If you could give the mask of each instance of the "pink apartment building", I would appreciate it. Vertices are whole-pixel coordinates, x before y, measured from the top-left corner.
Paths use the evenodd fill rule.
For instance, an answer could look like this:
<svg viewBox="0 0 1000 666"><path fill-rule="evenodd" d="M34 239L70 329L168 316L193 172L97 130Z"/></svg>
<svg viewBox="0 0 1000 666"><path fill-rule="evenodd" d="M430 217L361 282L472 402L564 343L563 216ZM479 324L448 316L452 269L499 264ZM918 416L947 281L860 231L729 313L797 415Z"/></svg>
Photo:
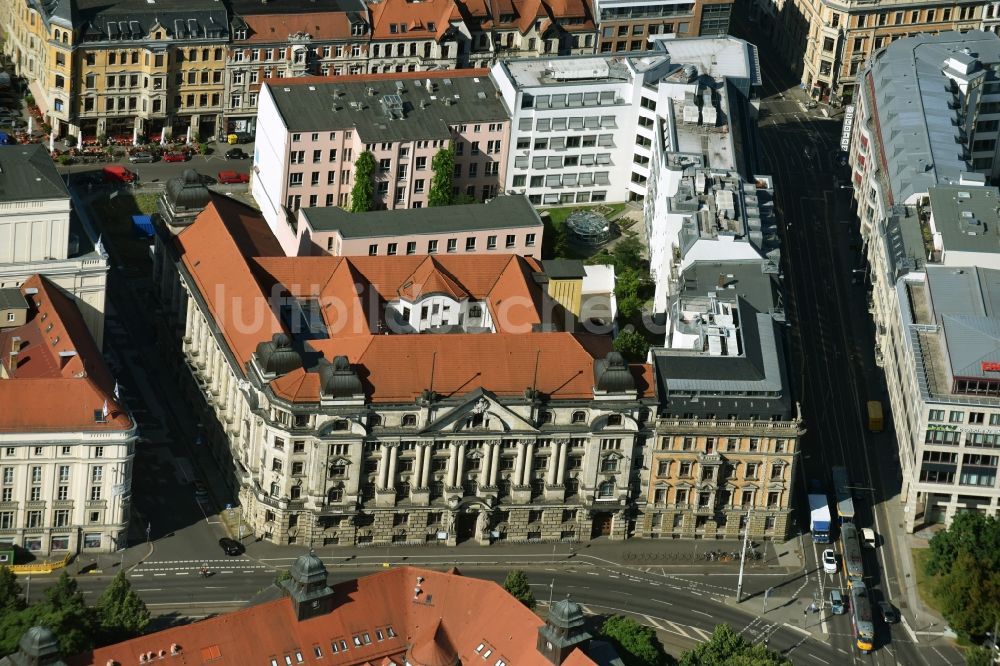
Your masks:
<svg viewBox="0 0 1000 666"><path fill-rule="evenodd" d="M439 72L412 72L333 77L306 77L271 80L264 84L260 95L251 190L267 222L289 255L298 251L297 210L302 207L348 207L354 182L354 160L366 149L375 157L375 201L380 209L424 208L433 175L431 167L434 155L443 147L454 146L453 192L484 201L498 195L504 182L510 131L508 112L486 69Z"/></svg>
<svg viewBox="0 0 1000 666"><path fill-rule="evenodd" d="M543 222L524 195L503 195L482 203L431 208L353 213L337 207L302 208L298 212L297 228L299 240L298 255L373 256L455 254L515 254L527 257L541 256Z"/></svg>

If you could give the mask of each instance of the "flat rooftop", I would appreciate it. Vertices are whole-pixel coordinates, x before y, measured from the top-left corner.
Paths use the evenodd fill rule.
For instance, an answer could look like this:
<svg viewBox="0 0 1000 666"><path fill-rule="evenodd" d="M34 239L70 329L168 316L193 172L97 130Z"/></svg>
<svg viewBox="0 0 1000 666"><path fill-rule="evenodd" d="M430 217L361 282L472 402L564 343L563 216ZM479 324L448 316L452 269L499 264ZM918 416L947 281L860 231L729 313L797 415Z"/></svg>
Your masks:
<svg viewBox="0 0 1000 666"><path fill-rule="evenodd" d="M273 79L265 83L289 132L326 131L354 128L362 140L369 143L420 140L448 139L452 135L450 126L470 122L508 122L509 117L487 70L449 71L443 72L414 72L373 75Z"/></svg>
<svg viewBox="0 0 1000 666"><path fill-rule="evenodd" d="M632 79L632 75L626 63L628 56L616 55L598 56L579 56L504 60L502 63L509 76L517 87L528 88L559 85L577 85L619 83L629 83Z"/></svg>
<svg viewBox="0 0 1000 666"><path fill-rule="evenodd" d="M994 253L1000 252L1000 189L989 187L942 186L929 188L930 204L934 222L934 228L941 236L944 252L955 251L965 252Z"/></svg>
<svg viewBox="0 0 1000 666"><path fill-rule="evenodd" d="M542 227L542 221L525 196L521 195L495 197L487 203L481 203L440 207L375 211L360 213L352 213L338 207L325 207L303 208L302 213L314 231L337 232L344 238L386 237L422 234L435 234L521 227Z"/></svg>

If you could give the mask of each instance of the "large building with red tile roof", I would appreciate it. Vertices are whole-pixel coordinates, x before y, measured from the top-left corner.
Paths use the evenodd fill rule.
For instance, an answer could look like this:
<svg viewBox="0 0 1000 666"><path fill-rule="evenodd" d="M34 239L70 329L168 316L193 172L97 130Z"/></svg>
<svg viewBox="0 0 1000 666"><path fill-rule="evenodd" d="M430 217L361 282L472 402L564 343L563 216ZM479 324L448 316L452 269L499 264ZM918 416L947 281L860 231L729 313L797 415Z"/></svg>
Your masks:
<svg viewBox="0 0 1000 666"><path fill-rule="evenodd" d="M152 633L65 659L69 666L128 666L159 662L181 666L210 662L222 666L458 666L463 663L490 666L594 666L620 663L613 647L589 634L581 607L567 598L552 604L545 621L492 581L463 576L456 570L445 572L405 566L329 586L326 567L316 555L299 556L290 569L290 577L262 596L271 598L234 612ZM58 647L50 631L36 626L24 634L18 654L0 660L0 666L36 663L52 664L58 657Z"/></svg>
<svg viewBox="0 0 1000 666"><path fill-rule="evenodd" d="M583 268L509 255L430 255L359 257L286 257L259 213L226 197L214 196L203 213L169 243L161 242L154 270L173 322L167 336L176 336L199 400L206 400L216 415L215 454L234 463L231 485L247 525L260 536L277 543L307 545L522 540L586 540L603 534L622 539L628 529L629 472L643 447L655 399L650 366L629 365L611 349L610 335L584 332L577 312Z"/></svg>
<svg viewBox="0 0 1000 666"><path fill-rule="evenodd" d="M116 400L114 382L73 298L45 277L34 275L17 288L0 289L0 443L0 544L12 543L39 556L83 552L110 552L123 545L129 520L132 459L137 426Z"/></svg>

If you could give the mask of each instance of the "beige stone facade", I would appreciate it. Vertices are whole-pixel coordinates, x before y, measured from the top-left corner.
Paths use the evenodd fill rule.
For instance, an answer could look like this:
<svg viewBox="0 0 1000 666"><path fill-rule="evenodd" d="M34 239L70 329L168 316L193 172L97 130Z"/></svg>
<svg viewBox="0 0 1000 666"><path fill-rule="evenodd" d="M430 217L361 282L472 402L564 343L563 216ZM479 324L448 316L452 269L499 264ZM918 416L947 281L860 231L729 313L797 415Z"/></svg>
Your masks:
<svg viewBox="0 0 1000 666"><path fill-rule="evenodd" d="M656 443L650 450L649 479L644 491L645 506L638 531L642 536L657 538L738 538L749 520L750 538L785 540L792 532L790 503L793 485L792 473L803 429L800 421L746 421L661 418L656 423Z"/></svg>

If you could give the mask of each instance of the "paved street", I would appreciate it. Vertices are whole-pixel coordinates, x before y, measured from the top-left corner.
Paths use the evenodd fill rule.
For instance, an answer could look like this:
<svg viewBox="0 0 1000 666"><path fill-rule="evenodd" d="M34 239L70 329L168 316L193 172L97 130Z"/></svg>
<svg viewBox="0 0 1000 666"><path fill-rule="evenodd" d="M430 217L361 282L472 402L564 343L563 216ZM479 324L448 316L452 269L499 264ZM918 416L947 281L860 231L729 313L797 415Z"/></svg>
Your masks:
<svg viewBox="0 0 1000 666"><path fill-rule="evenodd" d="M838 174L847 186L848 173L837 173L836 162L842 121L839 115L827 120L820 109L808 110L793 77L776 69L766 51L761 53L765 86L761 109L762 172L773 174L785 257L793 373L809 432L803 443L801 496L804 500L806 479L819 479L831 490L830 467L840 465L850 469L859 526L871 526L880 537L880 548L865 553L865 572L875 600L886 599L902 610L905 623L890 627L876 619L875 652L866 656L853 649L849 615L830 619L830 643L840 651L848 650L854 663L964 664L960 652L932 636L915 636L915 630L927 628L928 621L910 609L914 582L899 572L900 558L909 558L909 539L902 536L898 506L892 500L898 496L900 480L891 428L878 435L867 433L863 405L868 399L886 400L881 373L876 366L857 222L851 209L851 192L834 180ZM831 586L847 589L842 573L835 576L817 575L810 588L817 599L824 599ZM821 571L818 548L809 542L804 548L808 571ZM798 509L804 529L808 529L808 508L804 504Z"/></svg>

